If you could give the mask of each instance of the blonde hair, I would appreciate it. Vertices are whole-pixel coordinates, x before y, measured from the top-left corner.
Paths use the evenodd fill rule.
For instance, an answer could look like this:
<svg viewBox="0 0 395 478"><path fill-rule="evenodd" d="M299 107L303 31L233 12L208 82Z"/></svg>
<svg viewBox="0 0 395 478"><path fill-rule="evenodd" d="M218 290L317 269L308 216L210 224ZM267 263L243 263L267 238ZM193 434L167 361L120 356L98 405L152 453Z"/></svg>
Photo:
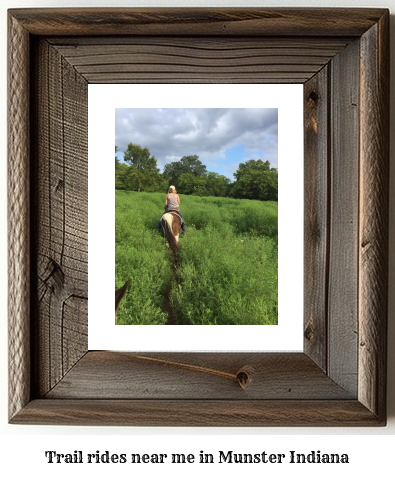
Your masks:
<svg viewBox="0 0 395 478"><path fill-rule="evenodd" d="M168 192L169 194L172 193L176 194L177 192L175 188L169 188Z"/></svg>

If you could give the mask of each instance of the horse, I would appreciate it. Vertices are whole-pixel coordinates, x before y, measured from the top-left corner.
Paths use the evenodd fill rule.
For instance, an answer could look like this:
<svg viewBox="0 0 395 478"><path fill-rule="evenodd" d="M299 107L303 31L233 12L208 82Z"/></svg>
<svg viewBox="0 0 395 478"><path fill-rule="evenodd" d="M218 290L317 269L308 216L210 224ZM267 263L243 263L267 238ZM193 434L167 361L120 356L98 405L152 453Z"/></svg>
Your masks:
<svg viewBox="0 0 395 478"><path fill-rule="evenodd" d="M177 213L177 211L169 211L163 215L161 219L161 224L166 240L167 240L166 247L171 248L172 252L177 252L179 249L178 243L181 226L182 222L180 217Z"/></svg>
<svg viewBox="0 0 395 478"><path fill-rule="evenodd" d="M129 279L121 288L115 291L115 325L117 325L116 313L120 304L121 301L125 295L130 281Z"/></svg>

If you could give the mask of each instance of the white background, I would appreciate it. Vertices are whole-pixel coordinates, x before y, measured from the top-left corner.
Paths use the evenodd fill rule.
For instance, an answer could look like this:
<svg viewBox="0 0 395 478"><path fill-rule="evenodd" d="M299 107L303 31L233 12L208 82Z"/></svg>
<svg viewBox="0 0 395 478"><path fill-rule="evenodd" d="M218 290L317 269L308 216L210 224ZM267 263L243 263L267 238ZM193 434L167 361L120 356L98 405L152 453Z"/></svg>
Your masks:
<svg viewBox="0 0 395 478"><path fill-rule="evenodd" d="M18 7L89 6L185 6L186 2L181 0L149 2L137 1L100 1L70 2L57 0L47 1L6 0L1 3L0 32L1 37L0 60L0 88L1 100L0 123L0 222L2 226L0 240L0 268L1 274L0 305L0 472L2 476L36 475L45 476L85 476L92 466L96 475L100 477L116 472L118 477L144 476L152 472L160 473L166 476L200 476L205 472L209 477L222 471L229 476L239 476L243 471L252 476L264 476L265 472L292 472L294 476L331 476L335 473L339 476L370 476L381 471L391 475L394 469L393 459L395 424L395 356L394 349L395 337L394 316L395 308L394 293L394 243L395 167L391 171L391 184L390 265L388 405L388 425L384 428L317 428L282 428L278 429L246 428L239 429L121 428L43 427L13 426L7 425L7 263L6 259L7 247L5 226L7 222L6 205L6 91L6 46L7 42L6 9ZM46 465L44 450L57 450L60 454L82 449L85 453L108 450L114 453L197 453L201 451L216 454L218 450L231 450L242 453L257 453L264 450L276 453L284 453L291 449L307 453L313 450L335 453L349 453L351 465L146 465L136 468L131 465ZM387 7L395 13L395 0L381 1L374 0L344 1L317 0L300 2L288 0L277 3L261 1L195 1L190 6L278 6L343 7L347 6ZM391 75L395 78L394 65L395 25L392 17L391 22ZM394 121L395 105L392 91L391 102L391 120ZM391 139L391 165L394 165L393 137Z"/></svg>
<svg viewBox="0 0 395 478"><path fill-rule="evenodd" d="M90 350L159 351L301 351L303 347L303 115L303 85L249 85L247 93L244 85L88 85L89 115L89 272L89 310L88 345ZM113 296L107 292L114 289L115 265L115 233L114 162L108 158L113 158L115 109L120 107L161 108L187 107L202 108L278 108L279 145L278 149L279 183L279 324L274 326L245 325L191 326L115 326L113 316Z"/></svg>

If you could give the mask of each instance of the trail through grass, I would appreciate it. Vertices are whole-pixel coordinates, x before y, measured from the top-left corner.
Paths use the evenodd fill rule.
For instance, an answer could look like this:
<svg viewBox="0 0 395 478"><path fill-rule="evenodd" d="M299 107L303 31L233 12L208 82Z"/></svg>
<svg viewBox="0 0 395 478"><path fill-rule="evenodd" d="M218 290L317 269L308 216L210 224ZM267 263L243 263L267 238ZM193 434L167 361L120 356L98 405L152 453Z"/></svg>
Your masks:
<svg viewBox="0 0 395 478"><path fill-rule="evenodd" d="M180 251L175 273L171 266L172 255L165 247L163 238L155 229L164 206L164 195L157 193L143 193L116 191L116 288L120 287L126 280L131 279L131 285L118 313L118 324L165 324L168 313L163 310L164 299L170 283L170 301L175 322L181 324L277 324L278 293L277 282L278 269L277 232L277 203L224 198L181 196L181 207L190 235L180 237Z"/></svg>

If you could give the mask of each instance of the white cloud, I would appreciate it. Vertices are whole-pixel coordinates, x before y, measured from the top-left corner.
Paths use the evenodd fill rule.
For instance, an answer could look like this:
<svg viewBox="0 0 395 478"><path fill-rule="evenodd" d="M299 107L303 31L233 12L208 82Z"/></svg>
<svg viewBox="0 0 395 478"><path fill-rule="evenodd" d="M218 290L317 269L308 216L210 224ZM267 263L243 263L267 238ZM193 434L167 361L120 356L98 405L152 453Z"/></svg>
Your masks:
<svg viewBox="0 0 395 478"><path fill-rule="evenodd" d="M197 154L199 158L208 168L217 166L225 162L225 152L236 145L244 144L244 153L250 160L256 152L265 151L265 159L269 159L273 166L277 166L277 150L278 116L276 108L264 109L260 108L248 109L205 108L199 109L182 109L178 108L162 109L139 109L116 109L115 132L115 142L120 152L124 151L129 143L135 143L148 148L157 160L158 167L162 169L166 163L177 161L183 156Z"/></svg>

